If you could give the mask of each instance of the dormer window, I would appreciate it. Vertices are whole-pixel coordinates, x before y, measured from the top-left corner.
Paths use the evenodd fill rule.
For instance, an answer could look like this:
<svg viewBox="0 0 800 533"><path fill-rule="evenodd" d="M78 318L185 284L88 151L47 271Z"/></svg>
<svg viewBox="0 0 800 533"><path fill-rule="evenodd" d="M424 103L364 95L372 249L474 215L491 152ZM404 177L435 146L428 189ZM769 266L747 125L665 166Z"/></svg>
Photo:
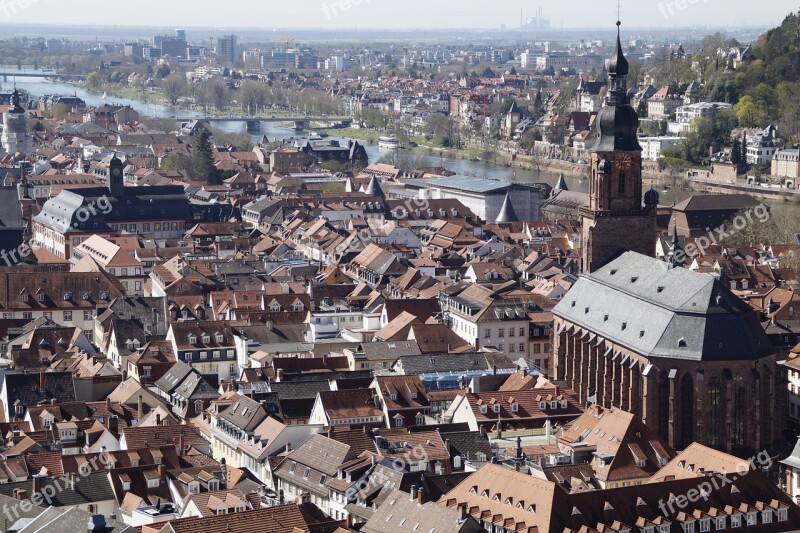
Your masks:
<svg viewBox="0 0 800 533"><path fill-rule="evenodd" d="M211 340L210 335L206 334L205 333L202 337L202 341L205 345L206 344L210 343Z"/></svg>
<svg viewBox="0 0 800 533"><path fill-rule="evenodd" d="M21 298L22 302L27 303L29 300L29 296L27 293L23 293Z"/></svg>
<svg viewBox="0 0 800 533"><path fill-rule="evenodd" d="M514 412L518 412L519 410L519 404L515 402L511 404L511 411Z"/></svg>
<svg viewBox="0 0 800 533"><path fill-rule="evenodd" d="M393 393L390 394L390 398L392 401L396 401L397 399L397 394Z"/></svg>
<svg viewBox="0 0 800 533"><path fill-rule="evenodd" d="M84 292L82 295L82 299L85 301L87 301L91 299L91 296L89 292Z"/></svg>
<svg viewBox="0 0 800 533"><path fill-rule="evenodd" d="M38 302L44 302L45 300L45 294L43 293L39 294L38 293L37 298Z"/></svg>
<svg viewBox="0 0 800 533"><path fill-rule="evenodd" d="M188 488L189 492L193 494L198 494L200 491L200 486L199 482L195 481L193 481L189 483Z"/></svg>
<svg viewBox="0 0 800 533"><path fill-rule="evenodd" d="M188 339L190 344L196 344L197 342L197 337L193 334L189 334Z"/></svg>
<svg viewBox="0 0 800 533"><path fill-rule="evenodd" d="M486 414L488 409L486 405L480 405L479 408L481 414Z"/></svg>
<svg viewBox="0 0 800 533"><path fill-rule="evenodd" d="M130 491L131 489L131 482L127 480L126 480L122 482L122 487L123 491Z"/></svg>
<svg viewBox="0 0 800 533"><path fill-rule="evenodd" d="M495 404L493 407L493 410L495 414L501 413L500 412L501 408L499 404Z"/></svg>
<svg viewBox="0 0 800 533"><path fill-rule="evenodd" d="M70 301L72 298L72 293L70 292L65 292L63 296L63 300L66 301Z"/></svg>
<svg viewBox="0 0 800 533"><path fill-rule="evenodd" d="M107 292L102 292L101 295L101 300L106 301L110 300L109 299L109 293Z"/></svg>

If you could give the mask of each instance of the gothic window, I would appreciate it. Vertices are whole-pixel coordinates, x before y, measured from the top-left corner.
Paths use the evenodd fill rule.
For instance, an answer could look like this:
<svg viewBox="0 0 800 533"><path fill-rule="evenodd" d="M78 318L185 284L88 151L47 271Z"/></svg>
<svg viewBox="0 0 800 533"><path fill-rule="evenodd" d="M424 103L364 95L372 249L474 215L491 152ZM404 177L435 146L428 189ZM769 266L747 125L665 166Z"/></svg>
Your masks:
<svg viewBox="0 0 800 533"><path fill-rule="evenodd" d="M708 440L707 444L713 447L721 446L721 411L722 407L721 398L721 391L719 379L715 377L709 382L708 389L708 401L709 417Z"/></svg>
<svg viewBox="0 0 800 533"><path fill-rule="evenodd" d="M665 441L669 442L669 418L670 396L670 382L666 372L662 372L659 379L658 388L658 422L659 434Z"/></svg>
<svg viewBox="0 0 800 533"><path fill-rule="evenodd" d="M734 378L733 389L733 398L734 396L733 411L732 440L734 446L744 446L745 442L745 426L746 398L744 381L741 375L737 374Z"/></svg>
<svg viewBox="0 0 800 533"><path fill-rule="evenodd" d="M681 420L681 449L694 442L694 391L693 380L689 374L685 374L681 381L680 390Z"/></svg>

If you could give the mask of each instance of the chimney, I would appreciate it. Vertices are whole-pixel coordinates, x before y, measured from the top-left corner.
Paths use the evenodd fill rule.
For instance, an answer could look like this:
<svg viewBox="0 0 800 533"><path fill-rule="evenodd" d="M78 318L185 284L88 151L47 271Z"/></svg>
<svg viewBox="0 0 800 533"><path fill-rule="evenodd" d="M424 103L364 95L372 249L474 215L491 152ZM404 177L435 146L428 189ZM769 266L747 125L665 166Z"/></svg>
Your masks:
<svg viewBox="0 0 800 533"><path fill-rule="evenodd" d="M493 375L497 375L497 366L495 365L492 367Z"/></svg>
<svg viewBox="0 0 800 533"><path fill-rule="evenodd" d="M39 378L39 387L42 392L45 390L45 372L40 372Z"/></svg>
<svg viewBox="0 0 800 533"><path fill-rule="evenodd" d="M288 453L292 451L292 447L291 443L287 443L285 446L285 452Z"/></svg>
<svg viewBox="0 0 800 533"><path fill-rule="evenodd" d="M445 463L445 474L452 474L452 454L450 440L446 438L445 443L445 449L448 456Z"/></svg>
<svg viewBox="0 0 800 533"><path fill-rule="evenodd" d="M13 490L13 498L19 501L22 501L27 499L27 492L25 489L17 488Z"/></svg>
<svg viewBox="0 0 800 533"><path fill-rule="evenodd" d="M164 481L165 477L165 466L162 464L158 464L157 467L157 472L159 477L159 481Z"/></svg>
<svg viewBox="0 0 800 533"><path fill-rule="evenodd" d="M56 406L57 404L57 400L54 398L52 398L50 404L52 406Z"/></svg>
<svg viewBox="0 0 800 533"><path fill-rule="evenodd" d="M139 421L143 416L143 397L140 393L138 396L138 402L137 406L138 410L138 416L137 414Z"/></svg>
<svg viewBox="0 0 800 533"><path fill-rule="evenodd" d="M283 379L284 375L284 370L279 368L279 369L276 370L276 377L275 379L276 383L281 383Z"/></svg>
<svg viewBox="0 0 800 533"><path fill-rule="evenodd" d="M459 521L463 523L467 518L467 502L463 502L458 505L460 513L460 517Z"/></svg>
<svg viewBox="0 0 800 533"><path fill-rule="evenodd" d="M116 415L112 415L109 419L109 423L108 428L110 432L116 435L118 434L119 428L119 417Z"/></svg>
<svg viewBox="0 0 800 533"><path fill-rule="evenodd" d="M411 498L412 501L417 500L418 496L418 491L416 483L415 483L411 485L411 490L410 494Z"/></svg>
<svg viewBox="0 0 800 533"><path fill-rule="evenodd" d="M418 492L418 499L417 497L418 504L422 505L426 502L425 495L425 491L423 487L419 487Z"/></svg>
<svg viewBox="0 0 800 533"><path fill-rule="evenodd" d="M334 433L333 426L329 426L327 430L327 438L332 439Z"/></svg>
<svg viewBox="0 0 800 533"><path fill-rule="evenodd" d="M160 413L156 413L155 420L156 418L156 426L160 426L161 424L161 417Z"/></svg>
<svg viewBox="0 0 800 533"><path fill-rule="evenodd" d="M183 456L184 452L184 433L182 430L179 437L179 445L178 454L179 456Z"/></svg>
<svg viewBox="0 0 800 533"><path fill-rule="evenodd" d="M111 411L111 401L109 397L106 397L105 406L107 412L110 413Z"/></svg>
<svg viewBox="0 0 800 533"><path fill-rule="evenodd" d="M48 479L47 476L39 475L33 477L32 482L32 489L33 493L41 493L46 485Z"/></svg>

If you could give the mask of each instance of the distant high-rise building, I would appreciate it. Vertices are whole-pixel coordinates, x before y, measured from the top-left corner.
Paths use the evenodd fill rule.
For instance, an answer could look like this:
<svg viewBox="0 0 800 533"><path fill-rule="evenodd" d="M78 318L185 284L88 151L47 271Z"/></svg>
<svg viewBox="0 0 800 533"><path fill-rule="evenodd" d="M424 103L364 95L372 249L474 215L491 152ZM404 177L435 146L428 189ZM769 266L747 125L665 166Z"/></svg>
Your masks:
<svg viewBox="0 0 800 533"><path fill-rule="evenodd" d="M177 29L175 30L176 38L183 41L187 41L186 30L181 29Z"/></svg>
<svg viewBox="0 0 800 533"><path fill-rule="evenodd" d="M171 36L155 36L153 39L153 44L155 48L161 48L161 56L169 56L175 58L179 58L186 59L187 55L187 44L186 40Z"/></svg>
<svg viewBox="0 0 800 533"><path fill-rule="evenodd" d="M226 62L235 63L238 56L238 40L236 35L229 35L218 38L217 53L218 58Z"/></svg>

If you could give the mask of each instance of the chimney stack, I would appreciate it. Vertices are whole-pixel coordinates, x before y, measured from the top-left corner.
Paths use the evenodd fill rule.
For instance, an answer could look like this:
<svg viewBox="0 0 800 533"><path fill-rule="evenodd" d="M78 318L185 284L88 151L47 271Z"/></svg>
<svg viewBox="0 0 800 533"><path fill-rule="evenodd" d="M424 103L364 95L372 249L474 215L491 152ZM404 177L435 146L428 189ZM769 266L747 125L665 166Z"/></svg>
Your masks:
<svg viewBox="0 0 800 533"><path fill-rule="evenodd" d="M412 501L417 500L418 496L418 491L416 483L415 483L411 485L411 490L410 494L411 498Z"/></svg>
<svg viewBox="0 0 800 533"><path fill-rule="evenodd" d="M106 397L105 406L107 412L110 413L111 411L111 401L109 397Z"/></svg>
<svg viewBox="0 0 800 533"><path fill-rule="evenodd" d="M467 518L467 502L463 502L459 504L460 518L460 522L464 522Z"/></svg>
<svg viewBox="0 0 800 533"><path fill-rule="evenodd" d="M42 392L44 392L45 388L45 373L46 372L42 371L39 376L39 387Z"/></svg>
<svg viewBox="0 0 800 533"><path fill-rule="evenodd" d="M425 491L423 487L419 487L418 492L418 498L417 500L420 505L424 504L426 502L425 497Z"/></svg>
<svg viewBox="0 0 800 533"><path fill-rule="evenodd" d="M276 380L275 378L276 383L281 383L283 379L284 375L284 370L279 368L279 369L276 370Z"/></svg>
<svg viewBox="0 0 800 533"><path fill-rule="evenodd" d="M138 419L136 420L140 420L143 416L143 397L140 393L138 396L138 402L137 406L138 410Z"/></svg>
<svg viewBox="0 0 800 533"><path fill-rule="evenodd" d="M493 372L493 375L497 375L497 367L495 364L492 368Z"/></svg>
<svg viewBox="0 0 800 533"><path fill-rule="evenodd" d="M156 421L156 426L160 426L161 424L161 417L160 413L156 413L155 419Z"/></svg>
<svg viewBox="0 0 800 533"><path fill-rule="evenodd" d="M183 456L184 452L184 433L182 430L179 437L179 445L178 454L179 456Z"/></svg>

